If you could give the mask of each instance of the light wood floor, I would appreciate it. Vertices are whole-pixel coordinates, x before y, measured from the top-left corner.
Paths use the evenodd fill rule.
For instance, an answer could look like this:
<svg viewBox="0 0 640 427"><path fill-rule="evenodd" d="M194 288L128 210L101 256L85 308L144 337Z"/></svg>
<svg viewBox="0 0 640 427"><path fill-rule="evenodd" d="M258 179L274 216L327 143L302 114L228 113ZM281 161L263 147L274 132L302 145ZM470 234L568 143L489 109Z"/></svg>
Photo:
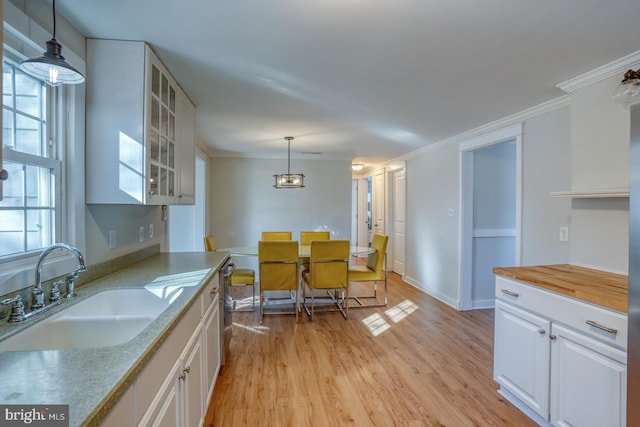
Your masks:
<svg viewBox="0 0 640 427"><path fill-rule="evenodd" d="M294 316L268 316L260 326L257 313L233 313L233 335L226 361L217 382L204 426L441 426L453 427L476 426L536 426L528 418L497 394L497 385L492 379L493 351L493 310L459 312L404 283L397 274L390 273L389 278L389 305L383 308L350 309L348 321L338 313L321 313L312 323L303 311L296 326Z"/></svg>

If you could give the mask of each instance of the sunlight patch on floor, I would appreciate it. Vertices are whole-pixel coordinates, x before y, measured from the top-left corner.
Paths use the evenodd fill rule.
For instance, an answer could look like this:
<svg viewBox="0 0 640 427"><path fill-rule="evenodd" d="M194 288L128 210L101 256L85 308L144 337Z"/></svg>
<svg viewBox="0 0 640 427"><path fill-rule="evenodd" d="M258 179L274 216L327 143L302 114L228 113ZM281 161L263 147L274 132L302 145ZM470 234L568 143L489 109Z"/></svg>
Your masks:
<svg viewBox="0 0 640 427"><path fill-rule="evenodd" d="M418 310L418 306L410 300L405 300L397 305L388 309L384 312L385 316L389 318L393 323L397 323L404 319L412 313ZM391 328L391 324L386 320L384 316L378 313L375 313L363 319L363 323L369 330L373 336L377 336Z"/></svg>
<svg viewBox="0 0 640 427"><path fill-rule="evenodd" d="M251 326L233 322L235 323L232 323L233 327L240 328L259 334L266 334L269 329L267 326Z"/></svg>
<svg viewBox="0 0 640 427"><path fill-rule="evenodd" d="M397 323L405 318L410 314L417 310L418 306L410 300L405 300L395 306L385 311L385 314L395 323Z"/></svg>
<svg viewBox="0 0 640 427"><path fill-rule="evenodd" d="M363 319L363 322L368 329L369 329L373 336L377 336L379 335L391 327L389 323L388 323L380 314L376 313Z"/></svg>

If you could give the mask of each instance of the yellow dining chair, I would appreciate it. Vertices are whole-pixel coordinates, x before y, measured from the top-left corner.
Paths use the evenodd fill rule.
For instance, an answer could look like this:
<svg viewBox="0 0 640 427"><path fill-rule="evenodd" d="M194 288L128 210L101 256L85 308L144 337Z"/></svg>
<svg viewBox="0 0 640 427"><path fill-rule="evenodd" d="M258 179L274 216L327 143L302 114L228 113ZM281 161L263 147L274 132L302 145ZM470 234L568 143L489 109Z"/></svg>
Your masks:
<svg viewBox="0 0 640 427"><path fill-rule="evenodd" d="M292 240L292 232L288 231L263 231L262 234L262 239L263 241L286 240Z"/></svg>
<svg viewBox="0 0 640 427"><path fill-rule="evenodd" d="M294 310L296 317L296 324L298 321L298 314L299 310L298 295L299 282L298 275L298 241L264 241L259 241L258 249L260 280L260 296L259 301L260 323L262 323L264 313L264 291L295 291L295 296ZM291 314L294 312L288 311L270 311L266 314Z"/></svg>
<svg viewBox="0 0 640 427"><path fill-rule="evenodd" d="M348 318L348 265L350 253L350 242L346 240L337 240L321 241L317 240L311 242L309 270L303 273L303 305L311 320L314 321L315 305L315 290L326 290L328 295L332 302L347 320ZM307 307L306 287L310 289L311 308ZM341 299L337 293L340 289L343 294ZM328 309L322 311L336 311L336 309Z"/></svg>
<svg viewBox="0 0 640 427"><path fill-rule="evenodd" d="M299 241L301 246L309 246L312 241L316 240L320 240L325 241L330 240L330 231L300 231L300 239ZM301 257L301 268L303 272L309 268L309 257Z"/></svg>
<svg viewBox="0 0 640 427"><path fill-rule="evenodd" d="M369 254L366 265L350 265L348 271L350 283L357 282L373 282L373 295L365 296L356 295L352 290L352 298L359 304L353 307L364 307L387 306L387 289L386 260L386 251L388 240L388 236L379 234L375 234L370 247L376 250ZM384 300L380 304L377 299L377 283L384 281ZM366 304L360 300L364 298L372 298L374 302Z"/></svg>
<svg viewBox="0 0 640 427"><path fill-rule="evenodd" d="M232 295L228 295L232 303L232 311L254 311L255 301L255 271L252 269L236 268L229 279L231 287L229 291L231 293L234 286L251 286L252 290L252 294L251 305L249 309L237 309L237 304L243 300L234 299ZM217 245L214 236L209 234L204 239L204 243L205 251L217 251Z"/></svg>

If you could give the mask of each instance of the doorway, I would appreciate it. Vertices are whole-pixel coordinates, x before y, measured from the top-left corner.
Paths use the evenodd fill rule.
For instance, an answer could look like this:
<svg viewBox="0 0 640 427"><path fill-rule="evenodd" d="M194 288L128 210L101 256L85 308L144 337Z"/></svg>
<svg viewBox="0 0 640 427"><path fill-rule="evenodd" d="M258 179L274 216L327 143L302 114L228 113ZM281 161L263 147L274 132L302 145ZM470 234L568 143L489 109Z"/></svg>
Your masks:
<svg viewBox="0 0 640 427"><path fill-rule="evenodd" d="M178 205L169 207L169 252L201 252L204 250L203 239L205 235L206 189L206 160L200 155L196 153L195 166L195 205Z"/></svg>
<svg viewBox="0 0 640 427"><path fill-rule="evenodd" d="M521 145L522 125L517 125L464 142L460 147L461 171L461 279L459 309L464 310L490 308L494 306L495 277L492 268L499 266L514 266L520 264L521 172Z"/></svg>

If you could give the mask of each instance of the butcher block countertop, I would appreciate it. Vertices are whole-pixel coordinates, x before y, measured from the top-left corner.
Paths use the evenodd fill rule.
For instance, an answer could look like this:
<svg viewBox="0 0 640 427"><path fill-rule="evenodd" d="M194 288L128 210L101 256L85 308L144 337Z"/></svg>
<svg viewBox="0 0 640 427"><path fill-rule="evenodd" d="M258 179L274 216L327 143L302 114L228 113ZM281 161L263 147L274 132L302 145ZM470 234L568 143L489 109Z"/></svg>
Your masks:
<svg viewBox="0 0 640 427"><path fill-rule="evenodd" d="M575 298L626 313L628 312L628 276L566 264L556 265L526 266L520 267L497 267L492 270L495 274L528 283L549 290Z"/></svg>

